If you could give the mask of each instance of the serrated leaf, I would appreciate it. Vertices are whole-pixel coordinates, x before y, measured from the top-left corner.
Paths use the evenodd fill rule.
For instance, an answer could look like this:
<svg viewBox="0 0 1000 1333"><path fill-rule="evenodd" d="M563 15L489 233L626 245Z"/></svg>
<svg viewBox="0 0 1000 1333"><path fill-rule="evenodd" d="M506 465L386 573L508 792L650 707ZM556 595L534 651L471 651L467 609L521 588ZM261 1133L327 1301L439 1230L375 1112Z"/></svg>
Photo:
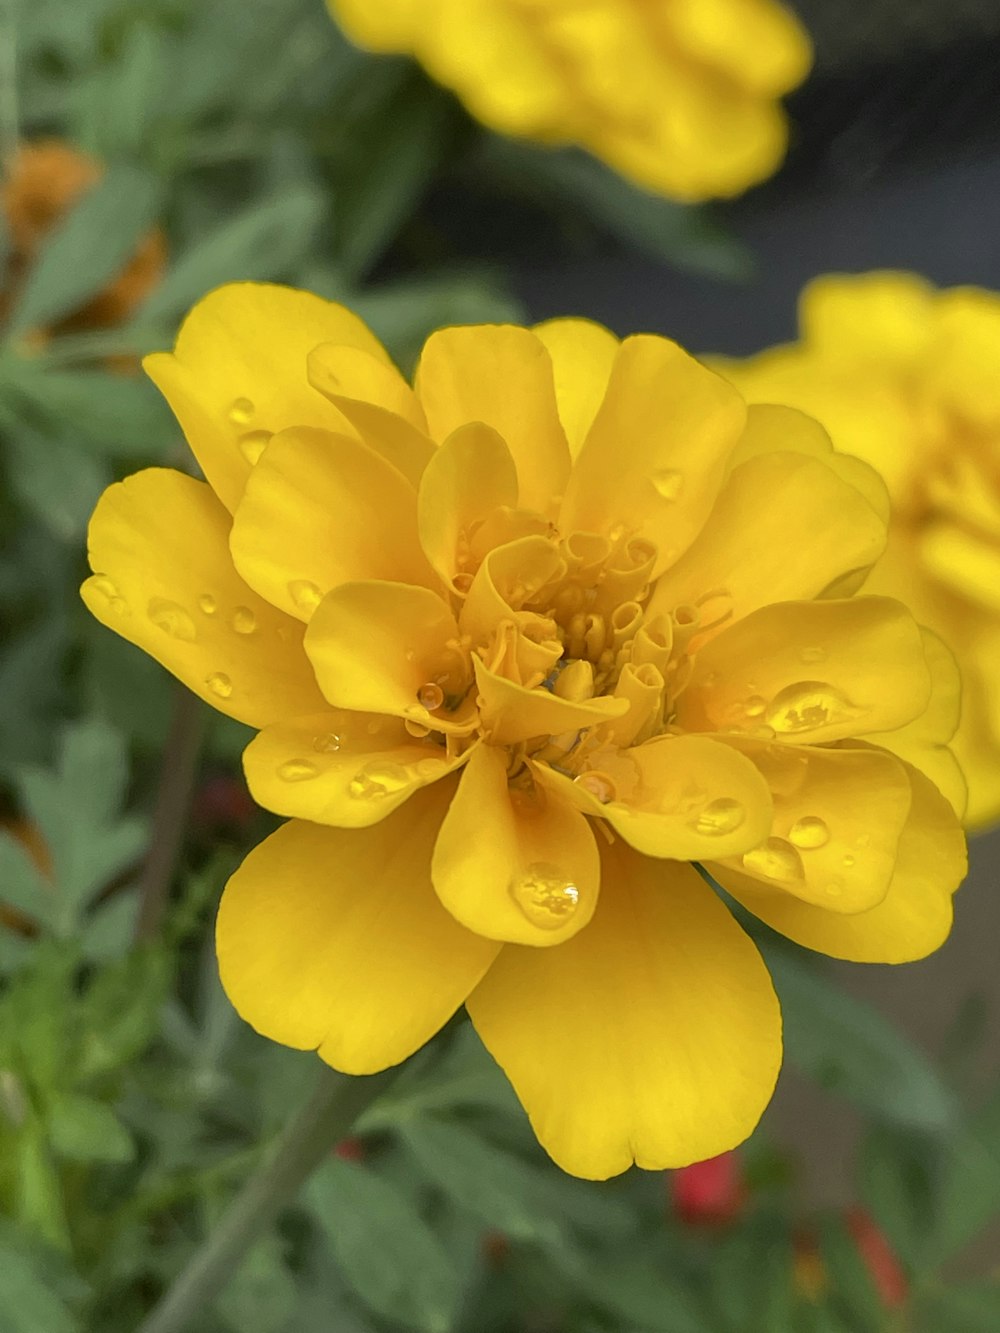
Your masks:
<svg viewBox="0 0 1000 1333"><path fill-rule="evenodd" d="M314 190L302 188L265 201L255 201L243 213L202 237L181 254L136 316L143 324L162 319L172 319L183 313L213 287L232 281L271 280L288 275L308 251L326 203Z"/></svg>
<svg viewBox="0 0 1000 1333"><path fill-rule="evenodd" d="M122 162L112 166L50 234L30 272L12 316L10 331L14 336L46 325L80 307L124 268L143 233L152 225L162 204L162 184L156 176L139 166Z"/></svg>
<svg viewBox="0 0 1000 1333"><path fill-rule="evenodd" d="M119 1163L131 1161L135 1154L135 1146L130 1135L109 1107L98 1101L78 1093L60 1092L51 1098L47 1108L47 1130L53 1149L59 1156L73 1161Z"/></svg>
<svg viewBox="0 0 1000 1333"><path fill-rule="evenodd" d="M408 1199L371 1171L333 1158L311 1178L305 1193L307 1203L325 1231L330 1246L349 1285L372 1310L421 1333L447 1333L452 1327L461 1295L457 1272L443 1246Z"/></svg>
<svg viewBox="0 0 1000 1333"><path fill-rule="evenodd" d="M34 921L47 921L53 905L52 887L38 869L26 847L8 832L0 828L0 902L15 909Z"/></svg>
<svg viewBox="0 0 1000 1333"><path fill-rule="evenodd" d="M870 1005L850 995L824 975L788 952L769 948L766 958L782 1005L786 1056L811 1078L866 1110L897 1124L939 1133L954 1123L958 1115L956 1100L927 1057Z"/></svg>

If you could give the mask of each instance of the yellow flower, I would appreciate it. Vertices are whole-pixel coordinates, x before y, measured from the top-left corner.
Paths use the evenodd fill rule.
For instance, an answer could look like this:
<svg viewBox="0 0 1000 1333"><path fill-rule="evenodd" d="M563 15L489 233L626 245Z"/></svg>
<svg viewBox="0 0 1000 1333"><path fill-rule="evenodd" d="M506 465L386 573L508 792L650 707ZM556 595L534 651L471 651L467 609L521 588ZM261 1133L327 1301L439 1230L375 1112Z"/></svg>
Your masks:
<svg viewBox="0 0 1000 1333"><path fill-rule="evenodd" d="M752 401L778 401L799 407L823 421L838 445L874 465L887 481L894 508L889 546L865 590L904 598L920 620L938 631L956 652L964 677L962 721L953 745L968 782L967 824L978 828L1000 818L1000 543L1000 296L972 287L938 291L921 278L903 273L877 272L859 276L828 276L813 281L801 294L801 342L772 349L744 362L723 362L724 371Z"/></svg>
<svg viewBox="0 0 1000 1333"><path fill-rule="evenodd" d="M780 1061L780 1017L768 975L756 949L691 863L703 862L736 899L790 937L838 957L895 962L925 955L946 937L965 850L956 815L918 765L944 765L958 701L953 663L896 601L850 595L885 543L886 493L867 465L836 454L816 423L787 408L750 408L727 382L661 337L617 338L588 321L443 329L426 342L412 389L365 327L345 309L300 291L248 284L219 289L189 315L173 352L145 363L177 415L208 481L153 468L108 489L92 518L86 602L100 620L152 654L208 702L260 730L244 755L252 794L290 822L251 853L225 889L217 930L222 979L237 1009L259 1031L359 1075L399 1062L427 1041L462 1003L524 1102L543 1146L568 1170L590 1177L706 1159L746 1137L769 1099Z"/></svg>
<svg viewBox="0 0 1000 1333"><path fill-rule="evenodd" d="M811 45L799 22L776 0L383 0L327 0L348 35L367 50L413 54L436 80L455 91L476 118L507 135L582 146L646 189L687 201L734 195L774 173L787 151L788 123L777 99L803 81L811 64Z"/></svg>

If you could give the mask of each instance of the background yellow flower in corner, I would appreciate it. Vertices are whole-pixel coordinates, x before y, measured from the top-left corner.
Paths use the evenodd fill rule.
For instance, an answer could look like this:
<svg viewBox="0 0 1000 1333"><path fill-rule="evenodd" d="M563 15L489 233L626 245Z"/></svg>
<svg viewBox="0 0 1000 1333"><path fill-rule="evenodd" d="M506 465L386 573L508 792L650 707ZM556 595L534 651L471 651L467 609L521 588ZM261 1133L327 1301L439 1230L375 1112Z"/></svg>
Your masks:
<svg viewBox="0 0 1000 1333"><path fill-rule="evenodd" d="M413 54L439 82L455 91L475 117L491 128L513 136L582 146L642 187L688 202L735 195L772 174L783 159L788 139L787 119L777 99L803 81L812 62L810 39L794 17L775 0L385 0L327 0L348 36L368 50Z"/></svg>
<svg viewBox="0 0 1000 1333"><path fill-rule="evenodd" d="M1000 296L973 286L940 291L918 276L895 272L876 272L857 276L823 276L805 287L800 304L800 342L771 349L743 362L725 362L724 371L752 401L792 403L822 420L839 448L863 458L881 471L893 497L893 520L888 550L865 589L904 597L919 619L938 630L955 651L965 676L962 721L953 745L969 781L968 825L979 828L1000 818L1000 686L996 666L1000 652Z"/></svg>

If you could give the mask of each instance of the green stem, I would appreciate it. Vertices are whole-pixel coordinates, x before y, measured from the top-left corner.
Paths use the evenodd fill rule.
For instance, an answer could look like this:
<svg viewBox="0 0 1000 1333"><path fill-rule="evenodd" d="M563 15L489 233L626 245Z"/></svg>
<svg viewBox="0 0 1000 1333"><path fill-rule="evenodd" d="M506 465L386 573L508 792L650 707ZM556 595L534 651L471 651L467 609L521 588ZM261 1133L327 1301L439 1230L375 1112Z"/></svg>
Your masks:
<svg viewBox="0 0 1000 1333"><path fill-rule="evenodd" d="M233 1201L222 1220L137 1333L178 1333L196 1326L234 1272L250 1244L296 1196L301 1186L365 1110L397 1077L398 1067L368 1078L341 1076L323 1065L316 1089L279 1136L273 1155L263 1162Z"/></svg>
<svg viewBox="0 0 1000 1333"><path fill-rule="evenodd" d="M17 42L18 0L0 0L0 174L4 173L12 164L18 150L19 138L19 114L17 76Z"/></svg>

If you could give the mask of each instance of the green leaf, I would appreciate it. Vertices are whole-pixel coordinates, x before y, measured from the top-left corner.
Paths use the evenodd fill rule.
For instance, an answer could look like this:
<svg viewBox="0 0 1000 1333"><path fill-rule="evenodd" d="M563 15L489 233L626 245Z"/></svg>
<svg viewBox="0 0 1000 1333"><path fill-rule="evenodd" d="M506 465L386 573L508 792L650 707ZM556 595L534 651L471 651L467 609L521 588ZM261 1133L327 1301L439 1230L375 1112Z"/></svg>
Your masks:
<svg viewBox="0 0 1000 1333"><path fill-rule="evenodd" d="M814 1081L893 1123L938 1133L953 1124L958 1114L957 1102L925 1055L870 1005L852 996L801 959L783 950L767 949L767 961L782 1005L786 1056Z"/></svg>
<svg viewBox="0 0 1000 1333"><path fill-rule="evenodd" d="M59 1156L73 1161L119 1163L131 1161L135 1154L135 1146L130 1135L109 1107L94 1099L77 1093L60 1092L50 1100L47 1110L47 1127L50 1141L54 1150Z"/></svg>
<svg viewBox="0 0 1000 1333"><path fill-rule="evenodd" d="M57 540L67 543L79 543L85 534L88 522L98 498L111 478L104 465L64 437L43 434L25 423L3 441L8 454L12 489L26 508L34 514Z"/></svg>
<svg viewBox="0 0 1000 1333"><path fill-rule="evenodd" d="M862 1149L860 1160L860 1196L898 1256L912 1273L924 1270L927 1244L934 1220L938 1145L922 1135L888 1126L876 1126L869 1132Z"/></svg>
<svg viewBox="0 0 1000 1333"><path fill-rule="evenodd" d="M49 1266L27 1251L23 1241L11 1243L5 1237L0 1239L0 1333L76 1333L79 1323L58 1293L52 1289Z"/></svg>
<svg viewBox="0 0 1000 1333"><path fill-rule="evenodd" d="M350 1286L372 1310L421 1333L448 1333L452 1326L461 1296L458 1275L445 1249L410 1202L373 1172L333 1158L312 1177L305 1191L307 1203L326 1232L328 1242Z"/></svg>
<svg viewBox="0 0 1000 1333"><path fill-rule="evenodd" d="M162 186L158 178L138 166L125 162L113 165L53 231L32 268L13 314L10 331L14 336L45 325L81 307L123 269L133 253L138 240L154 221L162 204Z"/></svg>
<svg viewBox="0 0 1000 1333"><path fill-rule="evenodd" d="M820 1253L830 1280L834 1303L847 1307L850 1316L849 1325L854 1333L885 1333L884 1322L885 1313L875 1284L853 1238L840 1218L830 1216L820 1220Z"/></svg>
<svg viewBox="0 0 1000 1333"><path fill-rule="evenodd" d="M308 251L325 208L324 199L314 190L303 187L264 201L256 200L236 217L204 235L179 256L162 282L156 287L136 317L142 324L175 318L185 312L211 288L231 281L268 280L289 276Z"/></svg>
<svg viewBox="0 0 1000 1333"><path fill-rule="evenodd" d="M1000 1091L996 1093L961 1132L949 1138L944 1146L944 1177L941 1184L938 1221L933 1238L933 1257L938 1260L947 1259L968 1244L1000 1214Z"/></svg>
<svg viewBox="0 0 1000 1333"><path fill-rule="evenodd" d="M253 1245L242 1260L216 1302L216 1308L235 1333L278 1333L293 1315L298 1304L299 1296L295 1282L284 1261L282 1244L276 1235L270 1235Z"/></svg>
<svg viewBox="0 0 1000 1333"><path fill-rule="evenodd" d="M48 920L52 902L51 887L37 868L26 848L6 831L0 829L0 902L22 913L32 920Z"/></svg>

